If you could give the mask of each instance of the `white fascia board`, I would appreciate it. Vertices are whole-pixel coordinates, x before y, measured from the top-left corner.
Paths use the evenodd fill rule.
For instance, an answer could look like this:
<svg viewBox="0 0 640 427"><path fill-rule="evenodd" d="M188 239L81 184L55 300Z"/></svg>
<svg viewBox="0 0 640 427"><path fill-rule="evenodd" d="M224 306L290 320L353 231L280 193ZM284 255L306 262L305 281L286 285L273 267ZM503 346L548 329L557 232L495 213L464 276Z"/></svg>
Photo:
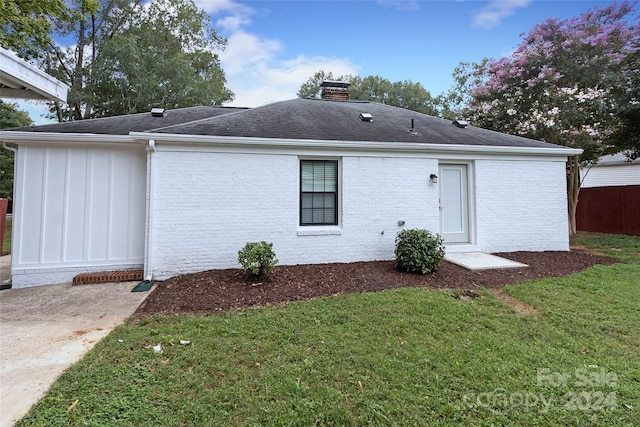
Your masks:
<svg viewBox="0 0 640 427"><path fill-rule="evenodd" d="M77 133L34 132L13 131L0 131L0 141L21 145L47 145L51 146L60 145L107 145L112 147L117 146L130 146L142 145L143 143L135 140L128 135L109 135L99 134Z"/></svg>
<svg viewBox="0 0 640 427"><path fill-rule="evenodd" d="M4 89L0 89L0 94L2 97L47 100L66 102L69 88L67 85L18 57L12 52L0 47L0 82L9 88Z"/></svg>
<svg viewBox="0 0 640 427"><path fill-rule="evenodd" d="M304 148L331 149L391 152L421 152L439 154L451 153L468 154L487 154L538 155L558 157L564 157L582 154L583 150L563 147L524 147L473 145L387 142L355 141L323 140L299 140L264 138L214 136L131 132L129 136L142 142L155 139L155 143L165 143L173 145L203 145L245 147L278 148Z"/></svg>

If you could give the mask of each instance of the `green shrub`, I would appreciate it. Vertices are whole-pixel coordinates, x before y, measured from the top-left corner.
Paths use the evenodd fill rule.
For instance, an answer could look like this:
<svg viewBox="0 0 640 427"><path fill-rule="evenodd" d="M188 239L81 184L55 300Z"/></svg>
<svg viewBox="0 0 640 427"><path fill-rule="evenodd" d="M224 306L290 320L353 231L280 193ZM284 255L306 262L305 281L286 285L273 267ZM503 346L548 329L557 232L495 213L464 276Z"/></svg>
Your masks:
<svg viewBox="0 0 640 427"><path fill-rule="evenodd" d="M238 253L238 260L245 271L249 271L252 275L261 277L272 272L274 267L279 262L273 250L273 243L262 241L260 242L248 242Z"/></svg>
<svg viewBox="0 0 640 427"><path fill-rule="evenodd" d="M441 265L444 260L445 255L444 242L441 236L437 233L433 234L427 230L421 229L400 230L395 241L395 252L397 267L401 270L425 274L433 272Z"/></svg>

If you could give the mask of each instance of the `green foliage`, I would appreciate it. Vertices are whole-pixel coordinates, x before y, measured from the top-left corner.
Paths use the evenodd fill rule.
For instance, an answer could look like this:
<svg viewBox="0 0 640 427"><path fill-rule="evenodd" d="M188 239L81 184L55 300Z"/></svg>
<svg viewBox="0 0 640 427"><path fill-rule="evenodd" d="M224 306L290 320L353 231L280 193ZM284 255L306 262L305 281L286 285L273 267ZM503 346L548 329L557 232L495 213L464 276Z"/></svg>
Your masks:
<svg viewBox="0 0 640 427"><path fill-rule="evenodd" d="M133 25L119 31L103 44L91 90L96 97L94 109L95 116L106 116L148 111L153 107L176 108L199 105L220 105L233 99L233 94L225 85L225 77L220 65L219 56L212 51L224 48L226 41L217 35L211 26L209 16L189 0L156 0L147 7L137 10Z"/></svg>
<svg viewBox="0 0 640 427"><path fill-rule="evenodd" d="M260 277L272 272L274 267L279 262L273 250L273 243L268 243L264 241L260 242L248 242L243 249L238 252L238 260L245 271L249 271L252 275Z"/></svg>
<svg viewBox="0 0 640 427"><path fill-rule="evenodd" d="M14 152L0 148L0 198L12 198L14 165ZM15 127L28 126L33 123L29 117L28 113L24 111L18 110L17 105L12 103L6 103L0 100L0 129Z"/></svg>
<svg viewBox="0 0 640 427"><path fill-rule="evenodd" d="M326 80L332 80L347 81L351 83L349 90L349 99L354 100L377 102L432 115L438 115L439 100L433 97L420 83L415 83L409 80L393 82L380 76L368 76L363 78L349 75L336 77L330 72L326 73L320 70L311 77L301 87L296 96L302 98L319 98L321 93L320 84Z"/></svg>
<svg viewBox="0 0 640 427"><path fill-rule="evenodd" d="M220 105L233 99L233 94L226 86L226 81L217 53L226 46L226 41L216 33L206 12L198 7L194 0L156 0L152 2L121 0L81 0L67 3L65 19L58 19L54 16L43 29L47 29L49 40L44 54L29 53L23 56L37 61L41 68L70 87L66 105L54 104L50 111L59 121L76 120L148 111L153 107L176 108L201 105ZM62 47L51 40L54 35L72 47Z"/></svg>
<svg viewBox="0 0 640 427"><path fill-rule="evenodd" d="M15 127L29 126L33 124L27 112L18 109L18 105L14 103L8 103L0 100L0 129Z"/></svg>
<svg viewBox="0 0 640 427"><path fill-rule="evenodd" d="M445 253L443 238L438 234L433 234L427 230L421 229L400 230L396 238L395 256L398 268L405 271L425 274L433 272L444 262Z"/></svg>
<svg viewBox="0 0 640 427"><path fill-rule="evenodd" d="M0 45L13 51L23 58L40 58L52 41L51 34L53 19L68 19L69 15L64 0L1 0L0 5Z"/></svg>

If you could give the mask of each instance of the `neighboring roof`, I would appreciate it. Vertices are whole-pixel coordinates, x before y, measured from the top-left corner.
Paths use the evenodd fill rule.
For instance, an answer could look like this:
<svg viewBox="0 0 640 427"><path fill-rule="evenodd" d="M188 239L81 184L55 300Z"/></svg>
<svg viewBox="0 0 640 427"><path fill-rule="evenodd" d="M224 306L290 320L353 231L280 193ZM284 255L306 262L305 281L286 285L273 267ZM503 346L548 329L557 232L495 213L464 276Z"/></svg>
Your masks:
<svg viewBox="0 0 640 427"><path fill-rule="evenodd" d="M67 133L115 135L127 135L131 132L139 132L166 127L232 113L244 110L244 108L230 107L216 107L198 106L167 110L163 116L153 116L150 112L75 121L7 129L2 130L30 132Z"/></svg>
<svg viewBox="0 0 640 427"><path fill-rule="evenodd" d="M12 52L0 47L0 97L5 98L13 98L57 101L66 102L67 98L68 86L18 57Z"/></svg>
<svg viewBox="0 0 640 427"><path fill-rule="evenodd" d="M605 166L628 165L640 165L640 158L633 160L631 160L622 152L619 153L613 154L600 157L597 163L593 166Z"/></svg>
<svg viewBox="0 0 640 427"><path fill-rule="evenodd" d="M552 144L470 126L461 128L449 121L409 110L378 103L358 101L338 101L314 99L293 99L221 116L164 128L152 130L151 133L259 138L269 138L293 140L361 141L370 142L441 144L544 148L566 148ZM361 113L369 113L372 117L371 122L360 119Z"/></svg>

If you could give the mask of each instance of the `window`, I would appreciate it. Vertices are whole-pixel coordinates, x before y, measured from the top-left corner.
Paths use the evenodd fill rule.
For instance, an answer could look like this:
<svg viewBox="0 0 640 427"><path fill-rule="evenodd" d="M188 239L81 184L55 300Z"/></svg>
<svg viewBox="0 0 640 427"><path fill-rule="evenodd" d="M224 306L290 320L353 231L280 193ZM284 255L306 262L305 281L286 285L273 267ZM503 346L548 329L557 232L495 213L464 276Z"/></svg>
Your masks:
<svg viewBox="0 0 640 427"><path fill-rule="evenodd" d="M338 161L334 160L301 160L300 177L300 187L301 191L300 206L300 225L338 225Z"/></svg>

